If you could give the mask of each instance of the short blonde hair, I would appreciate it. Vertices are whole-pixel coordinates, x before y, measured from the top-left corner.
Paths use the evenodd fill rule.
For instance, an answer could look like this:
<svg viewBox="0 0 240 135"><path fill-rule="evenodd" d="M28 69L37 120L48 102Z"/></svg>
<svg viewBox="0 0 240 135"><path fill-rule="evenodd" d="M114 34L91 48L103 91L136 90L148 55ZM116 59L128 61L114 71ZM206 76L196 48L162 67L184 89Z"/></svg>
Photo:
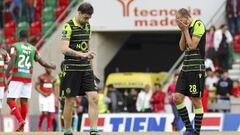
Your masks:
<svg viewBox="0 0 240 135"><path fill-rule="evenodd" d="M182 8L178 10L178 14L179 14L183 17L191 17L191 16L188 10L184 8Z"/></svg>

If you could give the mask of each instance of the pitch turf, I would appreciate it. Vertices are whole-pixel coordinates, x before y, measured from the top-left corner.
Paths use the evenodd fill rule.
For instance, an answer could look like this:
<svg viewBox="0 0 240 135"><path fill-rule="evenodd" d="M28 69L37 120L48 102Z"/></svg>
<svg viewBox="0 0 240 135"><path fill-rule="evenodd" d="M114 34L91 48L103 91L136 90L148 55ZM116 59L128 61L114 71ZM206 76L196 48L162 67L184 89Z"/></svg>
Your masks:
<svg viewBox="0 0 240 135"><path fill-rule="evenodd" d="M127 132L129 133L124 132L120 133L122 132L118 133L101 133L101 135L181 135L184 133L170 132L136 132L138 133L134 132ZM39 132L23 133L6 133L0 132L0 135L63 135L63 133L59 132L47 132L49 133L43 132ZM240 135L240 132L202 132L201 135ZM81 133L77 132L79 133L74 133L74 135L90 135L87 133Z"/></svg>

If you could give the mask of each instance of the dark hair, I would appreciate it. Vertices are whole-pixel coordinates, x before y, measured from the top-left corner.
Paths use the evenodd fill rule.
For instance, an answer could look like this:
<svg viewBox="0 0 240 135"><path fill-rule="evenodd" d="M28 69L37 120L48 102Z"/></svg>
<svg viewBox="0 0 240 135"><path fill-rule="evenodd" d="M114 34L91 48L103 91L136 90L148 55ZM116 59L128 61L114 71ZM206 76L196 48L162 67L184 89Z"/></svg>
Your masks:
<svg viewBox="0 0 240 135"><path fill-rule="evenodd" d="M161 84L160 83L156 83L153 85L161 87Z"/></svg>
<svg viewBox="0 0 240 135"><path fill-rule="evenodd" d="M212 69L210 68L206 68L206 72L212 71Z"/></svg>
<svg viewBox="0 0 240 135"><path fill-rule="evenodd" d="M210 29L213 29L214 32L216 29L214 25L213 25L207 30L210 31Z"/></svg>
<svg viewBox="0 0 240 135"><path fill-rule="evenodd" d="M83 3L78 7L78 11L82 13L80 14L87 14L92 15L94 11L93 6L89 3L85 3L87 2Z"/></svg>
<svg viewBox="0 0 240 135"><path fill-rule="evenodd" d="M191 16L188 10L184 8L182 8L178 10L178 13L183 17L191 17Z"/></svg>
<svg viewBox="0 0 240 135"><path fill-rule="evenodd" d="M229 70L225 69L224 68L223 73L228 73L228 71Z"/></svg>
<svg viewBox="0 0 240 135"><path fill-rule="evenodd" d="M110 84L106 87L109 88L114 88L113 84Z"/></svg>
<svg viewBox="0 0 240 135"><path fill-rule="evenodd" d="M222 24L222 26L221 24L219 28L222 29L226 26L228 26L226 24Z"/></svg>
<svg viewBox="0 0 240 135"><path fill-rule="evenodd" d="M21 30L19 34L19 39L22 39L20 40L24 39L28 39L29 35L28 31L26 30Z"/></svg>

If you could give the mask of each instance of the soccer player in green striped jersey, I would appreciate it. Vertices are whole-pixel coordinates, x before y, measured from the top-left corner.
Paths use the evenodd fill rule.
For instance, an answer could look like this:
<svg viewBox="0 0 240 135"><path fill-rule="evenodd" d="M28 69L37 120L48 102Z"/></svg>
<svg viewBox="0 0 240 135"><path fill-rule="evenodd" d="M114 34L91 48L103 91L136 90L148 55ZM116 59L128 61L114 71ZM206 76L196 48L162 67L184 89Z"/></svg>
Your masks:
<svg viewBox="0 0 240 135"><path fill-rule="evenodd" d="M188 10L183 8L177 12L176 16L176 20L177 24L181 31L181 38L179 44L180 49L185 53L183 64L179 77L177 81L175 94L174 99L179 115L182 119L185 125L186 129L185 135L200 135L201 126L202 122L203 115L204 113L201 100L203 95L204 90L205 74L205 63L204 65L205 52L206 36L205 27L202 21L192 18ZM188 112L186 107L184 101L185 96L189 96L192 97L192 103L193 101L195 115L194 120L194 129L189 119Z"/></svg>
<svg viewBox="0 0 240 135"><path fill-rule="evenodd" d="M32 81L33 65L35 61L37 62L44 67L47 68L55 69L57 67L54 65L48 64L42 60L38 51L35 46L31 45L28 41L28 31L24 30L23 29L20 33L20 38L21 42L18 42L12 45L10 51L10 55L11 59L8 65L8 67L6 71L7 76L11 69L13 71L11 80L8 89L7 98L7 102L11 110L13 115L15 115L19 123L17 129L15 130L20 132L24 130L25 119L28 112L28 100L31 96ZM20 98L21 107L21 113L19 110L15 101L16 98Z"/></svg>

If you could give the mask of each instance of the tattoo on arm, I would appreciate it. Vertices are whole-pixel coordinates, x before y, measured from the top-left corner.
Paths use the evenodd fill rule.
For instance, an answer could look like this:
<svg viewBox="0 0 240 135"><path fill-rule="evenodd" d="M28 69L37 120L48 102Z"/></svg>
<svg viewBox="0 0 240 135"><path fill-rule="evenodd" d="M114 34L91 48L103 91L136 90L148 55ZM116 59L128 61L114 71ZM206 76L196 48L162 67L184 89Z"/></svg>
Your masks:
<svg viewBox="0 0 240 135"><path fill-rule="evenodd" d="M71 50L68 50L64 52L64 55L77 57L78 56L75 51Z"/></svg>

